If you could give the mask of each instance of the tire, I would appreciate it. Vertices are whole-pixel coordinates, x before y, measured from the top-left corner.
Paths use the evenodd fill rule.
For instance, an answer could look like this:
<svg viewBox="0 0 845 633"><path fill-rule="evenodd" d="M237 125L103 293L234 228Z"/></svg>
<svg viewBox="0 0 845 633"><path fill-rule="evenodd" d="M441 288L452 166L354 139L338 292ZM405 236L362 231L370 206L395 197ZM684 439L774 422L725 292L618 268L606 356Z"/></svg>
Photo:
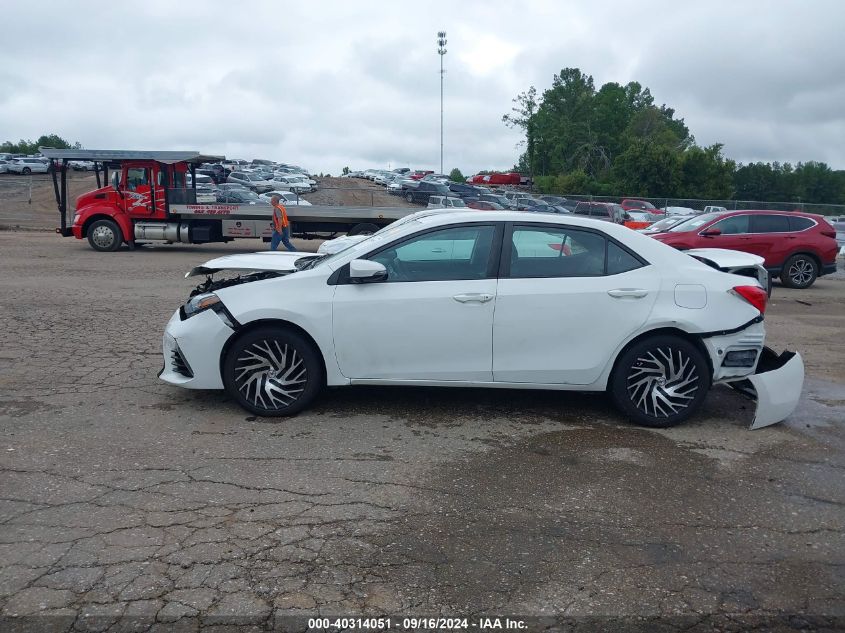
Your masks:
<svg viewBox="0 0 845 633"><path fill-rule="evenodd" d="M370 223L361 223L352 227L352 228L347 234L352 236L359 235L369 235L374 233L378 231L379 227L374 224Z"/></svg>
<svg viewBox="0 0 845 633"><path fill-rule="evenodd" d="M30 168L28 167L24 167L22 170L22 175L29 175L32 173Z"/></svg>
<svg viewBox="0 0 845 633"><path fill-rule="evenodd" d="M784 264L780 277L782 285L795 289L802 289L810 287L816 279L818 274L818 267L815 261L811 256L804 254L797 254L788 258Z"/></svg>
<svg viewBox="0 0 845 633"><path fill-rule="evenodd" d="M318 352L310 341L296 332L280 327L267 326L255 329L238 338L229 349L223 364L223 381L228 394L248 411L259 416L276 417L295 415L307 407L323 388L324 376Z"/></svg>
<svg viewBox="0 0 845 633"><path fill-rule="evenodd" d="M680 337L669 335L662 335L646 338L637 342L624 352L618 359L609 384L609 390L614 402L623 414L635 423L652 428L663 428L677 425L691 417L700 407L710 387L711 375L707 360L695 345Z"/></svg>
<svg viewBox="0 0 845 633"><path fill-rule="evenodd" d="M405 195L405 198L408 203L413 203L414 201L413 194L409 192Z"/></svg>
<svg viewBox="0 0 845 633"><path fill-rule="evenodd" d="M101 252L112 252L117 250L121 245L123 241L123 237L120 228L114 221L105 219L94 221L88 228L87 235L90 246L95 250Z"/></svg>

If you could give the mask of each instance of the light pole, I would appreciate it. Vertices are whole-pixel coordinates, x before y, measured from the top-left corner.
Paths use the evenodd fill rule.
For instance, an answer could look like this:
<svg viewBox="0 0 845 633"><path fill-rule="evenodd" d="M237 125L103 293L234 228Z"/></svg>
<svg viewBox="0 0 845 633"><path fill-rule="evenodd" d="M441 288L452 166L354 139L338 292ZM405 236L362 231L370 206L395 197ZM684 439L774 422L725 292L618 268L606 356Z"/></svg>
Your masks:
<svg viewBox="0 0 845 633"><path fill-rule="evenodd" d="M438 39L438 47L437 51L440 57L440 144L440 173L443 174L443 121L444 113L443 100L444 78L443 58L447 51L445 47L446 43L447 43L445 30L437 33Z"/></svg>

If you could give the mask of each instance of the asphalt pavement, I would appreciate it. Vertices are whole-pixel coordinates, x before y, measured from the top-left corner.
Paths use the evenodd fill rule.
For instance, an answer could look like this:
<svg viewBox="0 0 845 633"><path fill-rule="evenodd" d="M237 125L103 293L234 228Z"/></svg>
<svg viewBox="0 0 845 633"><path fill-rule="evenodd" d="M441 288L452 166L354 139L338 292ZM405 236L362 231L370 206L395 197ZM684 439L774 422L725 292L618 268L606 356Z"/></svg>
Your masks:
<svg viewBox="0 0 845 633"><path fill-rule="evenodd" d="M0 232L0 506L0 630L217 630L221 627L296 628L314 616L392 616L391 628L400 628L404 617L445 616L464 618L478 629L481 616L524 618L529 627L573 630L686 628L692 631L763 629L837 630L845 626L845 384L820 371L809 374L801 406L788 423L748 432L754 405L726 388L714 389L697 418L672 430L647 430L626 424L603 395L491 390L353 388L328 390L310 412L275 422L248 415L220 392L184 391L158 382L162 327L193 286L182 274L205 259L261 245L163 246L100 255L82 242L45 233ZM804 338L808 355L830 353L841 337L841 320L815 323L817 338ZM821 279L818 292L842 306L845 281ZM770 328L771 340L789 337Z"/></svg>

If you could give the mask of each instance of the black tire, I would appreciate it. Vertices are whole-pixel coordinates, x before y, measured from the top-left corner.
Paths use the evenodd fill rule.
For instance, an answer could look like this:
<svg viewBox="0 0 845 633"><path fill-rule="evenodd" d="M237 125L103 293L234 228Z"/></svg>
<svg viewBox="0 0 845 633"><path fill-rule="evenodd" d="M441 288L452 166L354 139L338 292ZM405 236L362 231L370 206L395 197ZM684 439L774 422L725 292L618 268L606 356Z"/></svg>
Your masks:
<svg viewBox="0 0 845 633"><path fill-rule="evenodd" d="M805 254L797 254L788 258L784 264L780 277L782 285L789 288L798 289L808 288L813 284L817 277L818 273L818 267L813 257Z"/></svg>
<svg viewBox="0 0 845 633"><path fill-rule="evenodd" d="M411 192L407 192L409 193L406 193L405 198L408 203L412 203L414 202L414 198L412 193Z"/></svg>
<svg viewBox="0 0 845 633"><path fill-rule="evenodd" d="M663 428L673 426L685 421L699 409L710 387L711 375L708 363L701 351L693 344L682 338L670 335L657 335L637 342L624 352L617 361L608 388L615 404L625 416L637 424L654 428Z"/></svg>
<svg viewBox="0 0 845 633"><path fill-rule="evenodd" d="M113 220L102 219L94 222L88 227L87 236L90 246L95 250L101 252L112 252L117 250L121 245L123 241L122 233L119 227Z"/></svg>
<svg viewBox="0 0 845 633"><path fill-rule="evenodd" d="M347 234L352 236L359 235L369 235L374 233L378 231L379 227L377 225L370 223L361 223L352 227L352 228Z"/></svg>
<svg viewBox="0 0 845 633"><path fill-rule="evenodd" d="M28 167L24 167L22 170L22 175L30 175L31 173L31 169Z"/></svg>
<svg viewBox="0 0 845 633"><path fill-rule="evenodd" d="M251 331L238 338L230 347L223 364L223 381L228 394L248 411L260 416L277 417L295 415L307 407L323 388L324 375L318 352L312 343L300 334L282 327L264 326ZM288 373L288 384L281 384L278 378L282 378ZM251 368L249 364L250 359L255 367ZM280 387L289 386L286 392Z"/></svg>

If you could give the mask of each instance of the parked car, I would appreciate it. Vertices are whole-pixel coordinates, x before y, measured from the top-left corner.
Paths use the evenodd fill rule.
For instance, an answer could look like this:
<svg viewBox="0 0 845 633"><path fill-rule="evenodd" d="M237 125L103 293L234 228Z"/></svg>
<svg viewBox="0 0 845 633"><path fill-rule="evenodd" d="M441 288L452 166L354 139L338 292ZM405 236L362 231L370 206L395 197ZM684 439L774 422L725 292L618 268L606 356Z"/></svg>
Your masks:
<svg viewBox="0 0 845 633"><path fill-rule="evenodd" d="M448 187L452 193L466 200L478 199L483 192L480 188L473 185L461 183L449 182Z"/></svg>
<svg viewBox="0 0 845 633"><path fill-rule="evenodd" d="M404 195L405 190L409 188L416 188L419 184L419 182L406 176L401 178L393 180L387 187L388 194L397 195Z"/></svg>
<svg viewBox="0 0 845 633"><path fill-rule="evenodd" d="M703 213L712 213L725 212L727 211L726 207L720 206L710 205L704 207Z"/></svg>
<svg viewBox="0 0 845 633"><path fill-rule="evenodd" d="M472 184L491 185L495 185L499 186L506 185L520 185L522 181L522 177L519 173L513 172L508 173L478 174L468 178L467 182Z"/></svg>
<svg viewBox="0 0 845 633"><path fill-rule="evenodd" d="M266 192L274 189L274 183L254 174L240 171L230 172L226 182L239 184L255 192L260 193Z"/></svg>
<svg viewBox="0 0 845 633"><path fill-rule="evenodd" d="M0 159L0 173L8 173L8 166L11 162L10 160L2 159Z"/></svg>
<svg viewBox="0 0 845 633"><path fill-rule="evenodd" d="M217 190L225 192L232 191L251 191L247 187L239 183L235 182L229 183L222 183L217 186Z"/></svg>
<svg viewBox="0 0 845 633"><path fill-rule="evenodd" d="M38 158L17 158L7 165L7 169L9 173L14 173L24 175L28 175L34 173L48 173L48 162Z"/></svg>
<svg viewBox="0 0 845 633"><path fill-rule="evenodd" d="M503 210L506 208L498 203L482 200L477 199L467 202L467 207L478 210Z"/></svg>
<svg viewBox="0 0 845 633"><path fill-rule="evenodd" d="M649 213L664 213L659 209L658 209L651 203L645 200L633 199L623 199L620 206L627 211L639 211Z"/></svg>
<svg viewBox="0 0 845 633"><path fill-rule="evenodd" d="M484 193L479 196L479 200L494 203L499 205L506 209L515 208L515 204L504 196L498 194L488 193Z"/></svg>
<svg viewBox="0 0 845 633"><path fill-rule="evenodd" d="M651 234L653 238L681 250L697 248L718 248L735 250L759 255L765 259L765 265L771 276L780 278L782 285L792 288L806 288L811 286L817 277L835 272L837 250L835 230L822 216L804 213L757 210L743 210L727 212L702 214L661 233Z"/></svg>
<svg viewBox="0 0 845 633"><path fill-rule="evenodd" d="M198 204L213 204L217 202L217 191L215 187L204 185L199 185L195 188L196 202Z"/></svg>
<svg viewBox="0 0 845 633"><path fill-rule="evenodd" d="M434 195L429 197L427 208L431 209L438 208L461 209L465 209L467 206L462 198L455 196L444 196Z"/></svg>
<svg viewBox="0 0 845 633"><path fill-rule="evenodd" d="M279 196L281 203L286 206L294 205L295 206L312 206L312 203L298 196L293 192L285 190L277 190L258 195L259 199L269 204L273 196Z"/></svg>
<svg viewBox="0 0 845 633"><path fill-rule="evenodd" d="M573 212L576 215L586 216L616 223L621 224L630 217L620 205L612 203L594 202L579 202L576 206Z"/></svg>
<svg viewBox="0 0 845 633"><path fill-rule="evenodd" d="M420 180L427 175L434 172L431 170L416 170L410 174L410 178L414 180Z"/></svg>
<svg viewBox="0 0 845 633"><path fill-rule="evenodd" d="M629 210L625 213L629 216L623 223L626 227L633 229L643 229L649 226L655 222L655 218L662 218L664 214L654 215L647 212Z"/></svg>
<svg viewBox="0 0 845 633"><path fill-rule="evenodd" d="M288 176L275 176L271 183L271 189L291 191L293 192L302 194L311 192L312 188L310 184L296 178Z"/></svg>
<svg viewBox="0 0 845 633"><path fill-rule="evenodd" d="M669 217L665 217L643 228L637 230L647 234L664 232L677 225L688 220L689 218L682 216L671 216Z"/></svg>
<svg viewBox="0 0 845 633"><path fill-rule="evenodd" d="M222 190L218 189L216 195L216 202L220 203L241 204L249 204L253 205L264 204L264 201L260 200L257 194L249 190L239 190L235 189L231 190Z"/></svg>
<svg viewBox="0 0 845 633"><path fill-rule="evenodd" d="M240 277L203 283L172 316L163 335L164 366L159 378L172 385L194 389L225 389L233 400L256 416L294 415L308 407L324 387L363 384L539 388L607 393L625 417L645 426L668 427L689 419L701 406L711 385L746 380L759 394L752 429L780 421L795 409L803 387L803 364L798 353L776 354L764 347L766 292L753 278L725 273L665 245L613 223L559 215L529 216L516 212L449 212L409 217L333 255L267 252L229 255L211 260L188 273L205 276L234 268Z"/></svg>
<svg viewBox="0 0 845 633"><path fill-rule="evenodd" d="M405 190L404 195L407 202L414 203L428 204L429 197L433 195L445 196L449 196L449 188L445 185L437 183L425 182L421 181L416 188L410 188Z"/></svg>

